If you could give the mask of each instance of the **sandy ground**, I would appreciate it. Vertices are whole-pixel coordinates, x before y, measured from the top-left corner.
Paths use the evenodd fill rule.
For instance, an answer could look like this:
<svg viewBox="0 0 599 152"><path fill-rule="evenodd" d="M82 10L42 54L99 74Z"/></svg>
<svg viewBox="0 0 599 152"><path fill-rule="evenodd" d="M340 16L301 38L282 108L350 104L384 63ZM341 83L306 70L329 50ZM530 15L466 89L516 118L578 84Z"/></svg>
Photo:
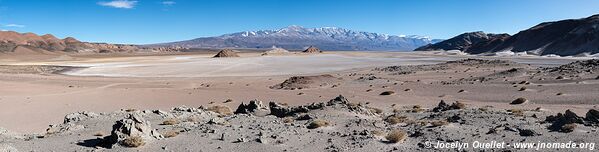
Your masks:
<svg viewBox="0 0 599 152"><path fill-rule="evenodd" d="M378 71L373 71L373 67L382 67L394 65L408 65L431 64L467 58L469 56L451 56L415 53L363 52L336 52L317 55L262 56L257 53L249 53L241 54L241 58L214 59L204 54L131 57L62 57L37 61L0 60L1 65L52 65L86 67L61 74L0 73L0 126L12 131L28 133L37 133L44 132L48 125L62 123L65 114L81 111L110 112L122 109L169 109L176 106L185 105L192 107L208 105L212 102L235 107L240 103L255 99L266 101L274 101L296 105L331 99L341 94L353 101L365 101L374 106L389 107L393 104L400 105L422 105L426 107L435 106L440 100L459 101L475 105L489 105L502 108L511 108L515 106L507 104L517 97L527 97L532 103L516 107L532 109L539 107L551 111L560 112L567 108L582 113L597 106L599 97L599 82L594 80L555 82L535 82L525 91L517 91L522 85L515 87L513 83L522 79L512 79L507 82L443 85L440 81L448 81L475 75L487 75L497 71L506 70L513 67L504 67L474 70L457 73L455 69L445 70L443 74L436 72L426 72L400 76ZM317 75L328 74L342 79L336 87L329 86L291 90L270 89L294 75ZM555 66L582 59L572 58L523 57L512 57L504 59L526 64L530 64L531 69L541 66ZM395 94L381 97L380 92L394 90ZM385 79L359 80L372 75ZM480 58L496 59L501 57L476 57ZM233 102L221 103L231 98ZM561 91L564 95L556 96Z"/></svg>

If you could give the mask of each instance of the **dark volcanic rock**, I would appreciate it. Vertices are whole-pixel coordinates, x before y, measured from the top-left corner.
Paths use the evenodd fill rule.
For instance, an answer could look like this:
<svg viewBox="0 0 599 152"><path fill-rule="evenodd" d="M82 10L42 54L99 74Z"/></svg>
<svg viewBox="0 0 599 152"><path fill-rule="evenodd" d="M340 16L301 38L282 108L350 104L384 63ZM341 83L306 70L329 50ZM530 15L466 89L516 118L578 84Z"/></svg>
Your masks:
<svg viewBox="0 0 599 152"><path fill-rule="evenodd" d="M586 120L593 123L599 123L599 111L594 109L590 109L586 114L586 116L585 120Z"/></svg>
<svg viewBox="0 0 599 152"><path fill-rule="evenodd" d="M498 52L504 51L521 52L526 52L530 54L534 54L545 55L552 54L564 56L588 53L592 54L599 53L599 15L594 15L589 17L580 19L572 19L550 22L545 22L511 36L504 34L489 36L481 32L466 33L433 45L426 46L416 49L424 51L429 50L450 50L455 49L474 54Z"/></svg>
<svg viewBox="0 0 599 152"><path fill-rule="evenodd" d="M449 39L435 44L431 44L417 48L415 51L423 51L446 50L466 50L471 47L471 46L480 42L484 42L497 39L501 39L505 37L509 37L509 35L507 34L487 34L481 31L476 31L478 32L474 32L464 33Z"/></svg>
<svg viewBox="0 0 599 152"><path fill-rule="evenodd" d="M553 124L548 128L553 131L560 131L564 125L573 123L584 124L584 119L573 112L569 110L566 110L564 114L560 113L554 116L550 116L546 117L546 122L550 122Z"/></svg>
<svg viewBox="0 0 599 152"><path fill-rule="evenodd" d="M239 55L234 51L230 49L223 49L214 56L215 58L222 57L239 57Z"/></svg>

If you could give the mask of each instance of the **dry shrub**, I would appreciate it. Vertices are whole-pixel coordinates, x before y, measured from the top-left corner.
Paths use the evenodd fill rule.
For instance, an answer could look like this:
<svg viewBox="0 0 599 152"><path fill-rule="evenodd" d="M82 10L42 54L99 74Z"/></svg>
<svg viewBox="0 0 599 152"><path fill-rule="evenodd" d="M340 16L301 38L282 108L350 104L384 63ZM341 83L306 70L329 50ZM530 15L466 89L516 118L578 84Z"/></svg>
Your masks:
<svg viewBox="0 0 599 152"><path fill-rule="evenodd" d="M284 123L291 123L295 120L291 117L285 117L283 120Z"/></svg>
<svg viewBox="0 0 599 152"><path fill-rule="evenodd" d="M131 136L133 137L129 137L122 141L122 145L129 147L139 147L145 145L145 142L142 137L138 136Z"/></svg>
<svg viewBox="0 0 599 152"><path fill-rule="evenodd" d="M402 142L406 140L408 136L406 132L398 129L394 130L393 130L385 136L385 139L392 143L398 143Z"/></svg>
<svg viewBox="0 0 599 152"><path fill-rule="evenodd" d="M464 109L466 108L466 104L465 104L461 102L457 101L451 105L451 109Z"/></svg>
<svg viewBox="0 0 599 152"><path fill-rule="evenodd" d="M330 123L324 120L316 119L318 120L315 120L310 123L309 124L307 127L309 129L314 129L322 127L325 127L330 125Z"/></svg>
<svg viewBox="0 0 599 152"><path fill-rule="evenodd" d="M356 108L360 106L360 103L353 102L349 102L351 103L348 103L348 107L351 108Z"/></svg>
<svg viewBox="0 0 599 152"><path fill-rule="evenodd" d="M391 124L405 123L406 122L409 120L406 116L402 116L393 115L389 116L384 120L387 122Z"/></svg>
<svg viewBox="0 0 599 152"><path fill-rule="evenodd" d="M413 113L419 113L424 111L420 105L415 105L415 107L414 105L410 111Z"/></svg>
<svg viewBox="0 0 599 152"><path fill-rule="evenodd" d="M449 124L449 122L445 120L436 120L438 121L434 121L430 122L433 127L437 127L447 125Z"/></svg>
<svg viewBox="0 0 599 152"><path fill-rule="evenodd" d="M383 136L384 134L384 132L379 130L372 130L371 133L376 136Z"/></svg>
<svg viewBox="0 0 599 152"><path fill-rule="evenodd" d="M199 122L200 119L199 118L194 116L189 116L191 117L187 117L185 120L185 122Z"/></svg>
<svg viewBox="0 0 599 152"><path fill-rule="evenodd" d="M520 109L510 109L507 111L511 112L512 115L517 116L524 116L524 110Z"/></svg>
<svg viewBox="0 0 599 152"><path fill-rule="evenodd" d="M180 131L176 130L170 130L168 131L167 131L161 134L165 137L168 138L177 137L175 136L179 135Z"/></svg>
<svg viewBox="0 0 599 152"><path fill-rule="evenodd" d="M179 121L178 120L174 118L169 118L171 119L166 119L168 120L163 121L162 125L175 125L179 123Z"/></svg>
<svg viewBox="0 0 599 152"><path fill-rule="evenodd" d="M378 108L372 107L368 107L369 110L374 113L379 114L383 113L383 110Z"/></svg>
<svg viewBox="0 0 599 152"><path fill-rule="evenodd" d="M566 124L562 126L560 131L563 132L567 133L572 132L576 129L577 125L574 123L568 123L570 124Z"/></svg>
<svg viewBox="0 0 599 152"><path fill-rule="evenodd" d="M402 111L402 110L398 108L394 108L393 111L393 113L401 113Z"/></svg>
<svg viewBox="0 0 599 152"><path fill-rule="evenodd" d="M232 115L233 113L233 112L228 106L220 105L217 105L210 107L206 110L210 111L223 115Z"/></svg>

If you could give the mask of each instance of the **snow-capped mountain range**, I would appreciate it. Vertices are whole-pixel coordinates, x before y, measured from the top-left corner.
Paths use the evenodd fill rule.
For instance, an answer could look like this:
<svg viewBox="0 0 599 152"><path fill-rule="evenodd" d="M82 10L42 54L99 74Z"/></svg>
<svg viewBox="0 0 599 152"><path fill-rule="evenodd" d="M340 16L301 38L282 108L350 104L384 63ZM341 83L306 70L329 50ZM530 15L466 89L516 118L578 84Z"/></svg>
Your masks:
<svg viewBox="0 0 599 152"><path fill-rule="evenodd" d="M177 46L191 48L268 48L275 46L287 49L296 50L304 49L309 46L315 46L323 50L373 50L396 51L410 51L418 47L441 41L437 39L431 39L427 37L414 35L406 36L402 35L398 36L368 32L356 31L335 27L310 28L306 28L299 26L294 25L276 30L270 30L248 31L222 35L215 37L208 37L176 42L146 45L157 47L170 47Z"/></svg>

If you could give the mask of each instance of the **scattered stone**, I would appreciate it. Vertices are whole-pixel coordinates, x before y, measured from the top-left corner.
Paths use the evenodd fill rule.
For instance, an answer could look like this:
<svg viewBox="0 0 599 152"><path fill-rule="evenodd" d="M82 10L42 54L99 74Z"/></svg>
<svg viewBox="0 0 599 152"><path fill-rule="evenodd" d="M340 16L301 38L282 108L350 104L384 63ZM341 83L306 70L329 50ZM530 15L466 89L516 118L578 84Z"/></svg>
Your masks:
<svg viewBox="0 0 599 152"><path fill-rule="evenodd" d="M527 129L518 129L520 137L521 136L526 136L524 137L532 136L536 136L541 135L533 130Z"/></svg>
<svg viewBox="0 0 599 152"><path fill-rule="evenodd" d="M379 94L382 95L392 95L396 93L393 91L385 91Z"/></svg>
<svg viewBox="0 0 599 152"><path fill-rule="evenodd" d="M510 104L514 105L527 103L528 101L528 99L521 97L519 98L518 98L512 101Z"/></svg>

